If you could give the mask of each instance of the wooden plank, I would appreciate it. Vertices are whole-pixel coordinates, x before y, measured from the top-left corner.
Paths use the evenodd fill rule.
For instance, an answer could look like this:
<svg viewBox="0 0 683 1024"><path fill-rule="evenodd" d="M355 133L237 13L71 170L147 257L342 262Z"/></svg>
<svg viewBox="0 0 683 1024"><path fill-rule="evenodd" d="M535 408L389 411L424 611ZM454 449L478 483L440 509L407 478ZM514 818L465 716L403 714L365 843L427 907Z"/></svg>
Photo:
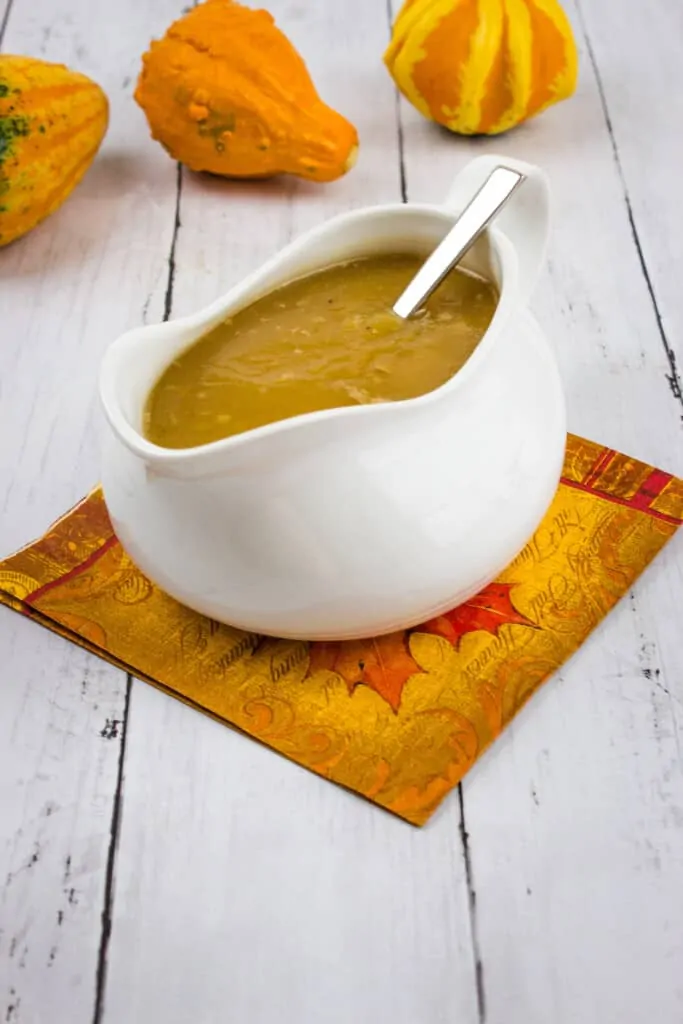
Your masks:
<svg viewBox="0 0 683 1024"><path fill-rule="evenodd" d="M4 608L0 612L0 656L3 672L0 693L0 982L0 1019L13 1022L46 1020L82 1022L92 1021L108 852L111 843L112 801L117 782L126 684L125 676Z"/></svg>
<svg viewBox="0 0 683 1024"><path fill-rule="evenodd" d="M682 963L683 780L680 757L683 654L676 638L683 588L680 537L558 677L537 697L465 782L465 815L476 900L475 930L481 954L488 1022L603 1020L636 1023L649 1018L674 1022L683 1012ZM443 134L402 103L407 186L410 199L432 199L444 194L456 169L479 152L503 152L544 165L551 176L555 199L555 222L547 269L534 297L534 310L555 346L566 385L570 428L681 473L680 408L666 381L670 368L634 239L594 73L583 46L581 84L576 98L499 140L467 140ZM618 90L621 42L605 32L600 54L605 78ZM617 2L608 4L613 20L629 21Z"/></svg>
<svg viewBox="0 0 683 1024"><path fill-rule="evenodd" d="M257 1024L283 1021L370 1024L383 1019L405 1024L477 1020L475 978L457 797L421 833L151 690L135 689L132 701L123 820L118 860L105 1019L182 1021L231 1019ZM355 0L342 5L283 2L267 5L306 58L323 97L355 121L363 138L358 166L346 179L324 187L291 180L240 184L183 175L172 311L181 315L210 300L297 233L340 209L399 197L400 191L394 92L379 59L388 34L385 4Z"/></svg>
<svg viewBox="0 0 683 1024"><path fill-rule="evenodd" d="M130 98L138 57L159 17L170 16L178 4L148 1L128 4L125 14L114 18L103 0L15 0L6 25L3 50L64 62L91 75L103 85L111 101L111 124L102 151L81 186L60 210L27 237L0 251L0 304L3 319L0 352L0 547L3 554L37 536L96 481L100 472L96 384L101 352L118 333L147 315L156 320L162 315L176 193L175 168L148 139L144 120ZM11 1022L53 1020L79 1024L92 1021L103 959L102 928L110 897L107 872L112 866L116 801L126 706L126 676L5 610L0 616L0 787L0 1018Z"/></svg>
<svg viewBox="0 0 683 1024"><path fill-rule="evenodd" d="M635 241L657 312L659 331L672 363L669 386L683 405L680 374L675 363L683 358L683 312L680 301L680 282L683 271L683 255L679 241L683 233L680 175L682 147L676 127L683 123L683 91L681 87L680 42L683 37L683 6L664 0L656 0L646 6L637 5L624 17L623 5L612 0L602 3L581 3L577 3L577 21L586 36L586 61L595 71Z"/></svg>

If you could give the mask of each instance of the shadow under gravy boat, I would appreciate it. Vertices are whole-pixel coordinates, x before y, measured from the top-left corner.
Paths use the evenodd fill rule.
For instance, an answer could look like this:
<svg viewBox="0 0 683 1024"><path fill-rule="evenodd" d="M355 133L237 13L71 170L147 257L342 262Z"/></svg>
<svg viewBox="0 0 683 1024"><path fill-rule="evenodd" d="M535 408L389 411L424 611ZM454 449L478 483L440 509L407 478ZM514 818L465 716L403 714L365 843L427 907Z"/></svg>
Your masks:
<svg viewBox="0 0 683 1024"><path fill-rule="evenodd" d="M548 185L540 169L491 155L474 160L459 174L444 205L391 204L342 213L299 238L223 297L196 315L127 332L106 352L101 377L101 395L108 424L103 465L103 491L115 530L128 554L146 574L175 599L216 620L254 632L304 639L346 639L376 635L419 624L466 600L493 579L516 556L538 526L557 489L566 441L564 400L557 367L546 340L526 307L544 253L548 226ZM409 250L426 256L444 236L495 166L502 163L528 175L503 212L463 259L462 266L495 282L501 297L488 330L464 366L442 386L416 399L312 412L192 449L170 450L153 445L141 433L147 395L166 367L187 347L234 312L281 285L323 267L365 255Z"/></svg>

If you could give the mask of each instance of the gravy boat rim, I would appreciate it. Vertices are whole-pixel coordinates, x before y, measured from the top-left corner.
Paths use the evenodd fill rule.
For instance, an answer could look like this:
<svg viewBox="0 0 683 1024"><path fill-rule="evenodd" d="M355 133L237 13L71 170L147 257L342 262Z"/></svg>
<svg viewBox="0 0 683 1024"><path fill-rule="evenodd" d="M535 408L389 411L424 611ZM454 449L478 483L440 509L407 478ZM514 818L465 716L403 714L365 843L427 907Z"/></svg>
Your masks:
<svg viewBox="0 0 683 1024"><path fill-rule="evenodd" d="M238 311L270 292L335 264L323 262L316 268L284 280L240 305L240 298L251 290L284 260L314 245L318 239L336 226L386 213L402 216L408 211L440 216L447 220L454 220L458 212L440 204L418 203L393 203L375 205L337 214L297 236L215 300L195 313L154 324L146 324L128 330L113 341L104 354L99 377L100 400L107 421L114 432L130 451L150 464L161 466L188 462L200 455L208 457L240 448L251 442L334 419L388 416L431 405L447 393L460 389L487 358L513 305L517 288L518 268L515 248L511 241L492 224L485 232L493 253L500 260L501 284L492 320L471 354L459 370L436 388L412 398L311 411L199 445L180 448L167 448L153 443L131 425L121 408L117 397L118 371L130 348L141 343L141 336L166 327L178 329L200 327L222 312L227 316L233 306ZM201 332L184 347L189 348L202 337Z"/></svg>

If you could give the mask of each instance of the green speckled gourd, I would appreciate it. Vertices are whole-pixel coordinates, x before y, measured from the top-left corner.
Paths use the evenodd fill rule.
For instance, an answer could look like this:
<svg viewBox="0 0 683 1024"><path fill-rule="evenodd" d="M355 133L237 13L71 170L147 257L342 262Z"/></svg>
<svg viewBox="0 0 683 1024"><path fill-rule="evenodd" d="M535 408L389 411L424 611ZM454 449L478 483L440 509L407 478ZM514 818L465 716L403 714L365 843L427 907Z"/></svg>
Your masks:
<svg viewBox="0 0 683 1024"><path fill-rule="evenodd" d="M61 205L85 174L95 156L106 131L108 122L108 101L100 87L84 75L70 70L64 66L22 56L0 54L0 247L24 235Z"/></svg>

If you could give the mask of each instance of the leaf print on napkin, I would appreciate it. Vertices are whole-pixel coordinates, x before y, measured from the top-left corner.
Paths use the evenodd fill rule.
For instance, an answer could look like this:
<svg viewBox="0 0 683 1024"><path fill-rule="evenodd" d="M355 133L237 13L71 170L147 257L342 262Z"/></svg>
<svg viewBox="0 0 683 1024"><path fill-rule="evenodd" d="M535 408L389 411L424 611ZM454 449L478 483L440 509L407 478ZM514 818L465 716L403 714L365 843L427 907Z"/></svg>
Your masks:
<svg viewBox="0 0 683 1024"><path fill-rule="evenodd" d="M312 644L310 650L310 674L322 669L334 672L343 678L351 696L358 685L364 685L373 690L397 713L399 708L403 689L410 676L421 671L409 650L407 632L398 632L365 641L317 642Z"/></svg>
<svg viewBox="0 0 683 1024"><path fill-rule="evenodd" d="M537 630L537 625L515 609L510 592L514 584L494 582L463 604L452 610L431 620L418 628L416 632L428 633L443 637L457 649L461 639L465 634L478 630L483 630L497 637L500 626L507 624L525 625Z"/></svg>

